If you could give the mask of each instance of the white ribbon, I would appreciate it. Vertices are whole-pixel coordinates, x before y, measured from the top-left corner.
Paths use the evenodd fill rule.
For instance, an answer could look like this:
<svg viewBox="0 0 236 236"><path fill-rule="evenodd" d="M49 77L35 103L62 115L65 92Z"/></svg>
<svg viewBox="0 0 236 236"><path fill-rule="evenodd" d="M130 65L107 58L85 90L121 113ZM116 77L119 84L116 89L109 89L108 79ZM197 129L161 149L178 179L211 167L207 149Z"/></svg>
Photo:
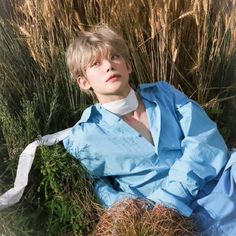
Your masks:
<svg viewBox="0 0 236 236"><path fill-rule="evenodd" d="M119 116L123 116L123 115L127 114L136 110L138 106L138 100L134 90L133 91L132 87L127 97L122 99L113 101L108 103L103 103L102 106L107 110Z"/></svg>
<svg viewBox="0 0 236 236"><path fill-rule="evenodd" d="M33 161L34 160L37 147L41 145L45 145L50 146L59 142L66 138L70 134L71 130L71 128L66 129L53 134L43 136L40 140L37 140L29 144L20 155L17 170L16 176L14 184L14 187L10 189L2 195L0 197L0 210L8 207L13 205L18 202L21 198L23 194L24 190L28 183L28 177Z"/></svg>

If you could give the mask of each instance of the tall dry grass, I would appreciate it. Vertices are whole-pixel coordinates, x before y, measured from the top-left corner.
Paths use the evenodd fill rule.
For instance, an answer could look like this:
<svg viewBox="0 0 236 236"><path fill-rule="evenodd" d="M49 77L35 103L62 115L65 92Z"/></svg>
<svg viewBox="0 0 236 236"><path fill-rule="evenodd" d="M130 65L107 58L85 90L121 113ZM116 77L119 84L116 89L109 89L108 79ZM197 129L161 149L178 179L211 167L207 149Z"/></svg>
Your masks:
<svg viewBox="0 0 236 236"><path fill-rule="evenodd" d="M166 80L173 84L203 105L218 123L227 141L233 143L236 124L234 116L236 109L236 34L235 30L236 22L236 0L230 0L215 1L209 0L119 0L73 0L53 0L49 1L43 0L3 0L0 12L0 121L2 134L7 145L9 156L5 156L4 160L7 164L10 171L10 178L14 178L18 156L25 145L40 135L73 125L79 118L81 111L92 102L86 98L69 79L69 74L65 64L64 53L70 41L80 30L88 30L96 24L107 24L121 33L127 41L132 58L133 70L131 81L135 87L138 83ZM33 168L31 188L27 189L24 199L25 203L33 204L35 190L39 187L42 176L38 173L46 168L46 159ZM44 201L38 205L36 212L49 212ZM52 213L50 219L58 226L61 219ZM75 234L81 231L77 227L64 229ZM73 225L80 224L82 218L73 221ZM53 201L47 202L47 206L56 207ZM53 229L45 225L45 230L52 233ZM62 181L54 176L52 180L57 183ZM39 191L39 195L43 200L46 194ZM46 192L53 193L54 189L46 188ZM75 216L68 211L66 217L73 217ZM73 196L69 195L70 202L74 202ZM61 193L64 198L68 197L63 191ZM68 220L63 219L64 224L68 224ZM6 188L1 182L2 189Z"/></svg>
<svg viewBox="0 0 236 236"><path fill-rule="evenodd" d="M134 69L133 84L163 80L169 81L217 115L214 118L218 118L217 114L223 111L225 100L235 98L235 44L236 40L235 25L235 0L225 0L214 2L210 0L191 0L185 1L181 0L173 1L138 0L106 1L97 0L83 1L26 1L17 8L18 17L16 24L26 41L33 57L46 71L58 55L58 47L65 49L70 39L76 36L78 31L85 30L98 23L105 23L115 28L122 33L127 41L132 56ZM70 98L70 89L67 94Z"/></svg>
<svg viewBox="0 0 236 236"><path fill-rule="evenodd" d="M142 0L102 1L98 0L82 1L60 1L56 0L50 1L25 1L17 8L18 18L16 23L25 39L34 59L46 70L50 65L50 61L55 59L59 45L67 46L69 40L75 36L78 31L86 29L98 23L104 23L113 26L123 33L129 45L137 78L139 82L166 80L176 84L184 86L189 94L194 94L200 103L205 103L209 99L208 92L213 80L225 80L226 78L218 74L219 69L223 74L232 62L232 58L235 54L235 0L224 0L215 2L208 0L201 1L197 0L157 1L152 0L146 1Z"/></svg>

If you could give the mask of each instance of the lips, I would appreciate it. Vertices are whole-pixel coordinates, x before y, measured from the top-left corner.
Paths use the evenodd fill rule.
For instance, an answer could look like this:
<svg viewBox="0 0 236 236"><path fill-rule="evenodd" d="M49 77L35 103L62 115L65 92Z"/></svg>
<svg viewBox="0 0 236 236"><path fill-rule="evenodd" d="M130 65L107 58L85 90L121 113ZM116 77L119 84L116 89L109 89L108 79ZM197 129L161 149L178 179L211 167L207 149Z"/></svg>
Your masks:
<svg viewBox="0 0 236 236"><path fill-rule="evenodd" d="M111 75L106 81L107 82L113 81L118 79L120 76L119 74L113 74L115 75Z"/></svg>

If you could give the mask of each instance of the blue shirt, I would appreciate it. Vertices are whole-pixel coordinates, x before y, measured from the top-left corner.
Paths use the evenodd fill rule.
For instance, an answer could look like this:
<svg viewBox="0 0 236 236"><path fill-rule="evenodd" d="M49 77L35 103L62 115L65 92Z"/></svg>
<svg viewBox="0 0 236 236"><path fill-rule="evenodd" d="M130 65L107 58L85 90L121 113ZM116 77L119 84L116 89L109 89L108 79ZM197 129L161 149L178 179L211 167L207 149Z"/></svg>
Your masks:
<svg viewBox="0 0 236 236"><path fill-rule="evenodd" d="M140 85L138 91L144 103L148 118L150 130L154 141L154 146L139 133L118 116L104 109L100 104L96 104L86 109L78 123L73 128L70 136L64 140L64 145L68 152L81 161L88 171L96 180L95 190L104 206L109 206L125 197L142 197L152 201L176 208L184 215L189 216L196 207L196 200L212 190L215 185L215 181L223 170L229 157L226 145L215 124L198 104L166 82Z"/></svg>

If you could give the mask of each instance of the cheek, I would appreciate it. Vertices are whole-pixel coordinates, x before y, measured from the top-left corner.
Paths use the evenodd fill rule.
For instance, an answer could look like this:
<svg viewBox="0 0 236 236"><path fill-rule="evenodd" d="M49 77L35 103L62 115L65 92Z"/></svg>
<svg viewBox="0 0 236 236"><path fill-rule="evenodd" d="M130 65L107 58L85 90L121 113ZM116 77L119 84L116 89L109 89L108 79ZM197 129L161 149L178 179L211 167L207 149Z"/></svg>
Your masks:
<svg viewBox="0 0 236 236"><path fill-rule="evenodd" d="M87 70L86 72L86 76L89 81L92 82L94 77L96 76L96 73L92 70Z"/></svg>
<svg viewBox="0 0 236 236"><path fill-rule="evenodd" d="M87 75L92 78L96 77L94 76L99 76L101 73L101 69L97 68L89 68L91 69L87 70Z"/></svg>

